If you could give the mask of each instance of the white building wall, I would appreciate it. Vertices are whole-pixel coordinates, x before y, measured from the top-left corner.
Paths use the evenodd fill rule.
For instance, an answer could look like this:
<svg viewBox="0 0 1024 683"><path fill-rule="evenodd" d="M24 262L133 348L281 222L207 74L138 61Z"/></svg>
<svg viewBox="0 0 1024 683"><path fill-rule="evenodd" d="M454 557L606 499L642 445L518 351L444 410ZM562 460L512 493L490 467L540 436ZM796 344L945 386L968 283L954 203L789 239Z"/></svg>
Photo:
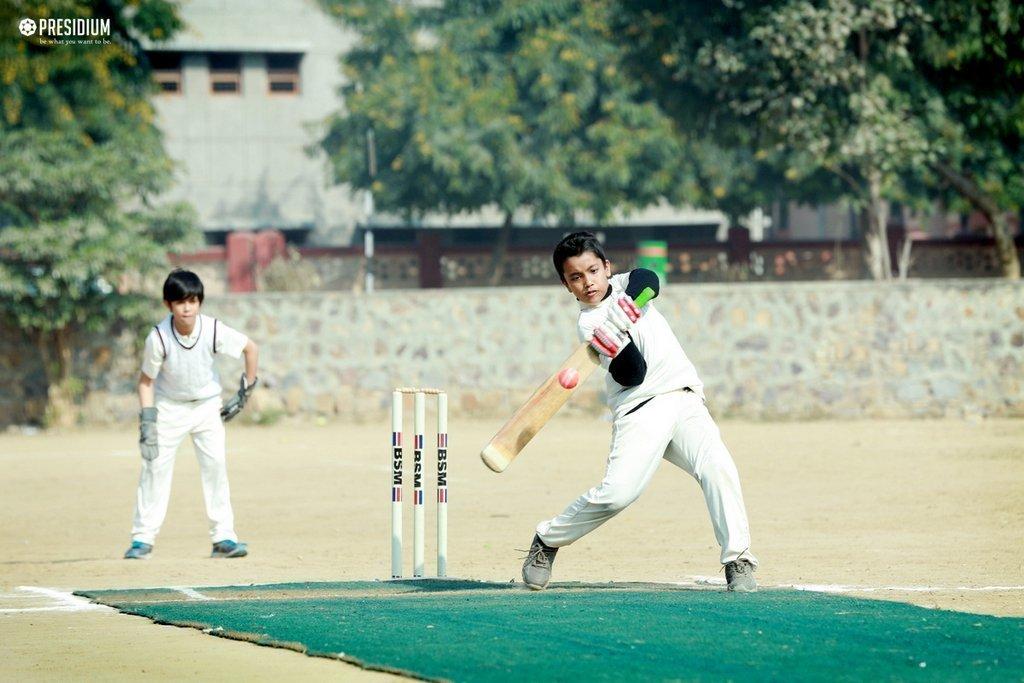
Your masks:
<svg viewBox="0 0 1024 683"><path fill-rule="evenodd" d="M356 36L322 13L313 0L185 0L180 11L186 26L171 43L159 45L158 50L183 51L183 94L155 97L158 119L170 156L178 162L178 182L168 197L190 201L198 212L200 225L204 230L225 230L279 228L310 228L312 243L345 243L362 211L346 187L329 187L323 158L310 157L305 149L317 140L317 124L341 106L339 56L353 44ZM269 94L265 55L276 52L302 52L300 93L296 95ZM208 52L230 52L242 54L242 90L240 94L211 94L207 58Z"/></svg>

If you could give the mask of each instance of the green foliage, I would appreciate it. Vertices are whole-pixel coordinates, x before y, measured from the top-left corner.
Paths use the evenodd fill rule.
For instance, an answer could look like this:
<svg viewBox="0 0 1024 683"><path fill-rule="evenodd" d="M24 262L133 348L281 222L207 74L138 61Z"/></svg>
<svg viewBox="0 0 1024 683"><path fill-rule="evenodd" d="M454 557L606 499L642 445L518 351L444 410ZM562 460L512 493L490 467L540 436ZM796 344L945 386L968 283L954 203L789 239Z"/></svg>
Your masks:
<svg viewBox="0 0 1024 683"><path fill-rule="evenodd" d="M679 168L683 151L672 122L622 69L621 54L610 28L610 2L544 2L540 0L449 2L439 7L415 7L378 0L358 2L323 0L324 6L362 34L362 43L345 58L344 70L351 83L344 88L345 110L332 118L322 145L332 161L336 181L372 189L378 207L412 217L434 210L451 214L496 204L506 215L525 207L539 217L553 216L570 223L581 209L602 221L614 210L646 206L684 186ZM376 140L377 174L370 178L364 136L372 128Z"/></svg>
<svg viewBox="0 0 1024 683"><path fill-rule="evenodd" d="M904 178L934 158L926 124L915 114L923 89L907 46L924 15L916 0L830 0L826 2L795 0L755 3L738 0L667 4L651 1L643 4L623 3L627 34L648 54L657 49L663 69L652 78L654 87L663 93L680 84L703 100L707 111L703 120L721 120L725 132L717 141L729 150L753 146L766 152L765 160L775 159L770 172L781 171L783 180L819 191L817 202L834 198L838 190L851 203L866 210L869 220L865 236L873 275L886 280L891 274L886 233L887 199L907 199L910 193ZM694 105L682 100L673 110L688 113ZM823 173L831 174L843 184L823 182ZM786 196L800 195L785 184Z"/></svg>
<svg viewBox="0 0 1024 683"><path fill-rule="evenodd" d="M634 73L678 122L696 122L699 129L713 131L707 143L719 147L722 158L736 157L734 168L748 168L739 178L772 178L781 170L785 194L822 201L840 195L869 211L876 242L884 235L884 199L925 207L940 193L953 207L981 209L992 221L1006 275L1013 277L1017 258L1001 214L1019 207L1024 194L1022 139L1024 124L1024 6L1009 0L854 0L750 2L746 0L696 0L684 3L639 0L619 3L617 30ZM755 150L770 167L753 174L744 150ZM741 192L754 197L759 188L740 183ZM876 254L887 263L883 248Z"/></svg>
<svg viewBox="0 0 1024 683"><path fill-rule="evenodd" d="M1024 202L1024 175L1020 170L1024 163L1024 6L1009 0L980 0L968 3L945 0L932 0L924 4L931 20L923 26L913 53L928 84L942 98L941 116L931 116L937 144L941 145L942 158L958 171L976 181L979 188L1005 209L1020 207Z"/></svg>
<svg viewBox="0 0 1024 683"><path fill-rule="evenodd" d="M735 221L752 210L779 201L826 201L842 194L836 180L792 153L792 148L779 142L747 115L734 109L736 96L697 59L702 50L743 34L746 6L707 0L683 3L641 2L619 3L613 23L630 76L642 84L643 91L652 94L664 112L675 120L684 150L686 185L671 198L677 202L719 208Z"/></svg>
<svg viewBox="0 0 1024 683"><path fill-rule="evenodd" d="M166 251L188 245L195 238L187 206L155 203L155 199L170 182L172 169L152 120L154 114L147 99L154 89L137 40L144 35L153 41L168 37L180 26L173 4L160 0L144 0L127 6L118 2L53 2L8 4L2 18L6 23L11 16L110 17L113 37L110 45L48 45L5 32L0 44L0 316L41 341L60 331L62 339L79 330L102 330L117 322L134 321L143 309L139 296L132 294L127 282L138 272L166 266Z"/></svg>
<svg viewBox="0 0 1024 683"><path fill-rule="evenodd" d="M74 422L72 404L82 387L72 373L76 336L83 332L110 332L140 321L151 306L131 285L147 270L167 267L166 253L193 244L197 237L187 205L159 203L157 197L171 181L172 168L153 123L153 110L147 99L155 90L139 39L158 41L170 37L180 26L174 5L164 0L98 1L51 0L40 2L8 2L0 6L0 24L15 27L19 18L110 18L110 44L50 44L6 30L0 37L0 323L17 327L38 346L49 381L48 405L41 419L46 425L68 425Z"/></svg>
<svg viewBox="0 0 1024 683"><path fill-rule="evenodd" d="M719 88L728 93L731 112L756 124L768 143L787 149L791 157L789 175L798 177L820 168L835 173L848 182L850 199L864 206L868 200L867 184L872 173L880 173L884 193L898 193L902 171L926 163L929 152L927 131L915 114L915 70L907 49L909 34L924 17L918 5L910 0L835 1L824 3L790 0L762 5L757 9L739 6L737 13L739 30L705 43L689 54L695 78L707 88Z"/></svg>
<svg viewBox="0 0 1024 683"><path fill-rule="evenodd" d="M322 0L323 5L362 34L364 42L343 62L348 78L345 112L333 118L322 145L332 160L337 181L373 189L379 207L413 216L436 210L453 213L495 203L508 214L522 206L569 221L577 208L605 217L616 207L640 206L663 197L675 203L718 207L734 218L776 200L828 201L842 198L865 210L873 272L878 278L890 276L886 231L888 201L927 207L938 193L984 211L992 218L1004 263L1015 261L1000 214L1019 206L1024 191L1022 141L1024 129L1024 7L1009 0L826 0L737 0L556 2L476 0L410 7L384 0ZM364 142L367 130L376 135L378 169L370 178Z"/></svg>
<svg viewBox="0 0 1024 683"><path fill-rule="evenodd" d="M1007 0L981 0L972 3L932 0L926 3L930 20L922 29L920 40L912 51L926 82L940 104L928 108L922 115L931 123L937 154L931 166L931 184L945 194L947 201L958 194L962 201L950 203L961 208L968 206L983 213L991 224L1003 276L1019 280L1021 264L1005 213L1020 208L1024 199L1024 181L1020 172L1024 159L1024 7Z"/></svg>

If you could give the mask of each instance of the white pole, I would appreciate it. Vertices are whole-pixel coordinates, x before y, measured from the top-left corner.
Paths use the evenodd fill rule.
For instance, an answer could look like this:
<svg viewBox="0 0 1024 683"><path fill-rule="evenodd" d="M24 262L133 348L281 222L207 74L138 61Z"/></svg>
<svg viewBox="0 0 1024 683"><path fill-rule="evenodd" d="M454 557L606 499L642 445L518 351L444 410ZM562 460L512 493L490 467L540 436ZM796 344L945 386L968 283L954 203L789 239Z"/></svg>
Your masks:
<svg viewBox="0 0 1024 683"><path fill-rule="evenodd" d="M402 578L402 500L403 452L402 448L403 394L398 391L394 391L392 397L392 474L391 497L391 578Z"/></svg>
<svg viewBox="0 0 1024 683"><path fill-rule="evenodd" d="M414 450L413 495L414 535L413 578L424 577L424 538L425 534L423 484L423 458L425 423L425 394L421 392L416 392L414 402Z"/></svg>
<svg viewBox="0 0 1024 683"><path fill-rule="evenodd" d="M375 283L374 276L374 235L372 230L368 228L364 234L364 253L366 262L365 279L365 292L369 294L373 293Z"/></svg>
<svg viewBox="0 0 1024 683"><path fill-rule="evenodd" d="M448 430L447 422L448 414L448 402L446 393L439 393L437 403L437 577L443 577L447 575L447 506L448 502L447 473Z"/></svg>

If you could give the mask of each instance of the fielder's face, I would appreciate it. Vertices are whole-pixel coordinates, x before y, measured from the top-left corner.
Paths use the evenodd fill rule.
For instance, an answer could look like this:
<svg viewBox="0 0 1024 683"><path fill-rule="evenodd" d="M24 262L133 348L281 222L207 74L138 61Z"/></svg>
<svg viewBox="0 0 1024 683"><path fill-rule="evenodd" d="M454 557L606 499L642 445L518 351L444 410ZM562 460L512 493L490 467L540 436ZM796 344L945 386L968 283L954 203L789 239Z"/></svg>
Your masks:
<svg viewBox="0 0 1024 683"><path fill-rule="evenodd" d="M172 302L164 302L168 309L172 314L175 323L182 329L191 330L195 323L200 310L201 304L197 296Z"/></svg>
<svg viewBox="0 0 1024 683"><path fill-rule="evenodd" d="M586 304L595 305L603 299L607 292L611 275L610 262L602 259L592 252L587 251L577 256L567 258L563 265L564 282L568 290L581 302Z"/></svg>

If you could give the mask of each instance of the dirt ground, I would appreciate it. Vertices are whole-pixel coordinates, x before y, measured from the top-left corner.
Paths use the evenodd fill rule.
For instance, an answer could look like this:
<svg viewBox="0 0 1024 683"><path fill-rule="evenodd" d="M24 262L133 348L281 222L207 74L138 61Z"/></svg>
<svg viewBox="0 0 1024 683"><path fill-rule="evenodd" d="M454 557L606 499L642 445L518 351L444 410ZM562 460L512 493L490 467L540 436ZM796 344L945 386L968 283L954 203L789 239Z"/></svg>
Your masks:
<svg viewBox="0 0 1024 683"><path fill-rule="evenodd" d="M188 445L179 453L169 513L152 561L130 562L119 559L127 546L139 464L134 429L0 436L0 679L126 679L143 673L151 679L216 678L260 680L385 678L341 663L222 639L102 609L84 609L26 587L61 590L158 586L192 586L385 578L389 571L389 437L387 424L310 424L229 427L229 467L238 529L252 551L248 559L211 561L196 462ZM1024 511L1024 419L781 423L722 422L722 431L740 469L763 587L814 584L855 588L853 596L907 601L924 606L1000 615L1024 616L1024 556L1020 553ZM509 470L499 476L484 468L476 455L500 422L453 419L450 425L449 576L517 581L521 559L537 521L556 513L601 477L610 431L608 421L565 418L550 423ZM646 493L617 518L558 555L554 580L675 582L721 576L712 530L696 482L665 462ZM433 451L427 458L427 569L433 570ZM406 543L411 545L411 510L406 509Z"/></svg>

